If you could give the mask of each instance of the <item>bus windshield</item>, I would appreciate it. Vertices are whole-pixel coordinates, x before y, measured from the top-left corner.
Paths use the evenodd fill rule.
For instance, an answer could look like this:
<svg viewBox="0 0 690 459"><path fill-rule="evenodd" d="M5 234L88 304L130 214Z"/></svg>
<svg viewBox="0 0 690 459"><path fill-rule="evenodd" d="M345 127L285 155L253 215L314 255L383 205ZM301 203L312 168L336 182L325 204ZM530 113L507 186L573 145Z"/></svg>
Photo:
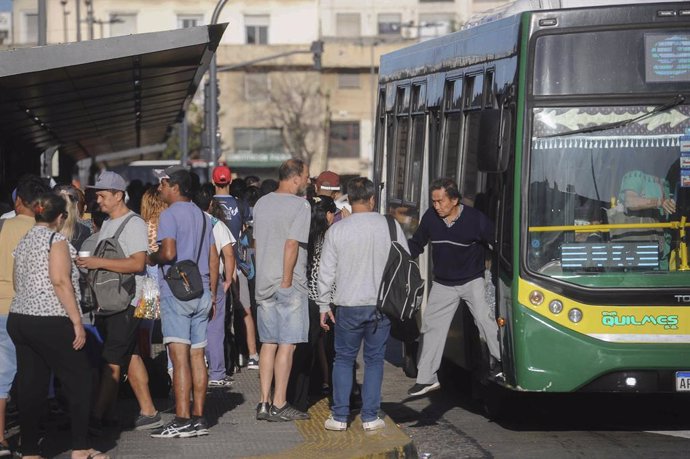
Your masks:
<svg viewBox="0 0 690 459"><path fill-rule="evenodd" d="M529 163L527 266L533 272L583 286L634 287L649 285L662 286L687 286L690 279L687 251L680 242L690 221L690 107L683 104L645 118L640 116L659 108L652 105L635 106L603 106L534 108L531 150ZM586 129L602 125L606 129Z"/></svg>

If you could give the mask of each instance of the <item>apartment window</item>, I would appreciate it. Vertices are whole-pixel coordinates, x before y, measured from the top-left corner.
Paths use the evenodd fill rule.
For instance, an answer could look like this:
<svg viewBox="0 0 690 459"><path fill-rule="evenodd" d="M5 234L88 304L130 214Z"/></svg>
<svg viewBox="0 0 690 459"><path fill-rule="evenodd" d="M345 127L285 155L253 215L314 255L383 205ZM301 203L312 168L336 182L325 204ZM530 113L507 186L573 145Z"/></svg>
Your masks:
<svg viewBox="0 0 690 459"><path fill-rule="evenodd" d="M378 14L378 35L400 35L401 31L401 15L397 13L388 13L384 14Z"/></svg>
<svg viewBox="0 0 690 459"><path fill-rule="evenodd" d="M186 28L195 27L203 25L203 15L177 15L177 28Z"/></svg>
<svg viewBox="0 0 690 459"><path fill-rule="evenodd" d="M110 15L110 37L129 35L137 33L137 14L124 14L119 13Z"/></svg>
<svg viewBox="0 0 690 459"><path fill-rule="evenodd" d="M453 31L454 19L454 13L428 13L428 14L419 14L419 37L423 39L436 37L447 34Z"/></svg>
<svg viewBox="0 0 690 459"><path fill-rule="evenodd" d="M38 14L34 13L25 13L24 16L25 43L38 43Z"/></svg>
<svg viewBox="0 0 690 459"><path fill-rule="evenodd" d="M239 153L248 152L253 154L284 153L284 145L281 130L276 128L234 128L234 138L235 150Z"/></svg>
<svg viewBox="0 0 690 459"><path fill-rule="evenodd" d="M360 75L355 73L355 74L348 73L346 74L338 74L338 89L356 89L360 88Z"/></svg>
<svg viewBox="0 0 690 459"><path fill-rule="evenodd" d="M269 97L269 79L267 73L246 73L244 78L245 88L245 99L248 101L252 101L267 100Z"/></svg>
<svg viewBox="0 0 690 459"><path fill-rule="evenodd" d="M361 36L361 21L359 13L336 13L336 35L340 37L357 37Z"/></svg>
<svg viewBox="0 0 690 459"><path fill-rule="evenodd" d="M359 121L353 122L332 122L330 127L328 157L332 158L359 158L360 154L360 130Z"/></svg>
<svg viewBox="0 0 690 459"><path fill-rule="evenodd" d="M246 40L246 44L252 44L263 45L268 44L268 37L269 15L245 15L244 20L245 20Z"/></svg>

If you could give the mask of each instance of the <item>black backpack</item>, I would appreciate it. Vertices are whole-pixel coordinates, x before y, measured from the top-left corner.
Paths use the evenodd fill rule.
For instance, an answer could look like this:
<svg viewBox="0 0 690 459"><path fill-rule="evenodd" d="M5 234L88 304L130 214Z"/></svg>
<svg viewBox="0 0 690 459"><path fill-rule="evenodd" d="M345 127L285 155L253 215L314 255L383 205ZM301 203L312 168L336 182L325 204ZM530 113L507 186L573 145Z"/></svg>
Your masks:
<svg viewBox="0 0 690 459"><path fill-rule="evenodd" d="M418 264L413 260L409 254L397 240L397 233L395 221L391 216L386 216L392 243L380 286L377 301L377 309L388 316L394 322L403 322L413 318L421 305L424 288L424 281L421 276Z"/></svg>
<svg viewBox="0 0 690 459"><path fill-rule="evenodd" d="M135 275L131 273L121 273L100 269L89 270L88 277L88 284L91 290L97 308L96 313L100 315L111 315L126 310L135 294L136 284ZM109 259L121 259L126 257L120 245L118 239L130 219L140 217L134 213L126 218L112 237L101 240L98 244L92 256Z"/></svg>

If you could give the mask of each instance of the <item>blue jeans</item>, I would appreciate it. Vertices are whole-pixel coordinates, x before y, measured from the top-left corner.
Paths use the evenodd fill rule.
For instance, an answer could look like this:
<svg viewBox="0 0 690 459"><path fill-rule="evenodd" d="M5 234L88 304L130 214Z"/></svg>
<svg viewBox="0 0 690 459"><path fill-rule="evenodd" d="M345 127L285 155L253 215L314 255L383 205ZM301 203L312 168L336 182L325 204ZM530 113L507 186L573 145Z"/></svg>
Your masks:
<svg viewBox="0 0 690 459"><path fill-rule="evenodd" d="M362 388L362 403L361 416L362 422L370 422L377 418L381 400L381 391L383 375L383 368L386 343L390 333L390 321L386 316L378 313L375 306L340 306L336 309L335 332L335 358L332 377L333 385L333 399L332 414L334 419L341 422L347 422L350 412L349 402L352 385L352 374L356 358L362 341L364 342L364 378Z"/></svg>

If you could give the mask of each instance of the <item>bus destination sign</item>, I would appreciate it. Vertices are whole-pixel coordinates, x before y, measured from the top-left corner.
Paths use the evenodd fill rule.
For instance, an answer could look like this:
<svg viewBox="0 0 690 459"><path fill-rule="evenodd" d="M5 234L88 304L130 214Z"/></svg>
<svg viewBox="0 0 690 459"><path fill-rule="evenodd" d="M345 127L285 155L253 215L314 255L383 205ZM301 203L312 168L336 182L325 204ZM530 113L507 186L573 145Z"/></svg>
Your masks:
<svg viewBox="0 0 690 459"><path fill-rule="evenodd" d="M644 36L645 46L645 79L647 83L651 83L690 82L690 35L679 33L667 34L649 33Z"/></svg>

